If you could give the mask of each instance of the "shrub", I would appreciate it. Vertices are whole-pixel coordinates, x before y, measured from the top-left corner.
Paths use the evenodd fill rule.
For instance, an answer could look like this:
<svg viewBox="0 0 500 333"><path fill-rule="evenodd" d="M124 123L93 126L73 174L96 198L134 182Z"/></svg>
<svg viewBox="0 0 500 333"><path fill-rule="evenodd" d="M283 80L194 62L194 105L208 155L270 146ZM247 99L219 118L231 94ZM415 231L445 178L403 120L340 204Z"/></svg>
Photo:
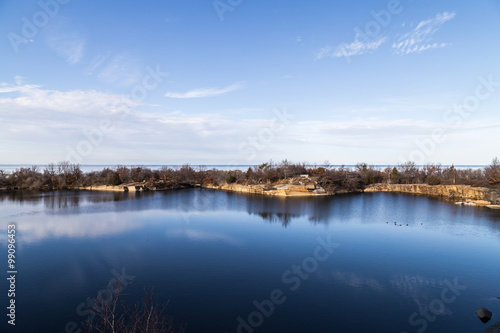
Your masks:
<svg viewBox="0 0 500 333"><path fill-rule="evenodd" d="M113 175L113 176L111 184L115 186L122 184L122 181L118 172L115 172Z"/></svg>
<svg viewBox="0 0 500 333"><path fill-rule="evenodd" d="M400 181L400 177L398 172L396 168L397 167L394 167L391 172L390 177L391 183L394 184L399 184Z"/></svg>
<svg viewBox="0 0 500 333"><path fill-rule="evenodd" d="M226 179L226 182L229 184L235 183L237 179L232 173L229 173Z"/></svg>
<svg viewBox="0 0 500 333"><path fill-rule="evenodd" d="M427 177L426 182L429 185L437 185L441 184L441 180L435 175L431 175Z"/></svg>

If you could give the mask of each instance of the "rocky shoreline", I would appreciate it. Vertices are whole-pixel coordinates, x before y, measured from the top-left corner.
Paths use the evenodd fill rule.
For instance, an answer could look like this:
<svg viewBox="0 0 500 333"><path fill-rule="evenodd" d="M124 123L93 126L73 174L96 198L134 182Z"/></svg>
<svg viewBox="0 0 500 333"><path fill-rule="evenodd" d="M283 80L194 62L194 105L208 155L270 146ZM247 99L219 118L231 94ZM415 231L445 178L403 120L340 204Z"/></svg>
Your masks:
<svg viewBox="0 0 500 333"><path fill-rule="evenodd" d="M118 185L104 185L86 186L75 188L79 190L100 191L127 192L136 192L155 191L159 191L179 189L185 188L196 187L202 187L198 183L193 186L184 185L174 186L170 186L160 182L135 182L131 183Z"/></svg>
<svg viewBox="0 0 500 333"><path fill-rule="evenodd" d="M286 184L272 185L251 185L231 184L219 185L221 186L213 185L206 185L202 187L208 188L227 191L246 193L258 194L274 196L287 197L312 196L322 196L331 195L323 188L315 184L301 185Z"/></svg>
<svg viewBox="0 0 500 333"><path fill-rule="evenodd" d="M487 207L493 209L500 209L500 191L481 187L474 187L463 185L438 185L416 184L372 184L363 190L354 192L387 192L404 193L446 198L458 205ZM313 181L309 180L301 184L261 184L251 185L235 184L213 185L195 185L195 187L200 187L219 190L243 193L266 195L284 197L294 197L325 196L346 193L351 193L355 191L339 191L334 193L330 193ZM80 190L106 191L125 192L139 192L144 191L167 190L171 189L152 183L143 183L131 183L114 186L106 185L83 187L79 187Z"/></svg>
<svg viewBox="0 0 500 333"><path fill-rule="evenodd" d="M474 187L463 185L438 185L416 184L373 184L366 188L363 192L389 192L406 193L446 198L453 201L457 204L471 206L482 206L494 209L500 209L500 191L481 187Z"/></svg>

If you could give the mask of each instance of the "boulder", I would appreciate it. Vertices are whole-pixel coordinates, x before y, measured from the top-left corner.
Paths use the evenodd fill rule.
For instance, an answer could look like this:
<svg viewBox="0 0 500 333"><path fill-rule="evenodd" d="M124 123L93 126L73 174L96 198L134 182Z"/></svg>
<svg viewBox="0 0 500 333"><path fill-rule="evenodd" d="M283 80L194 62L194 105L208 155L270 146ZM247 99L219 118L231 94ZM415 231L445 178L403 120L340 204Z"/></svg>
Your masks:
<svg viewBox="0 0 500 333"><path fill-rule="evenodd" d="M485 308L480 308L480 309L475 312L475 313L480 320L484 323L488 322L491 319L492 315L491 311Z"/></svg>
<svg viewBox="0 0 500 333"><path fill-rule="evenodd" d="M500 333L500 322L498 322L490 326L483 331L483 333Z"/></svg>

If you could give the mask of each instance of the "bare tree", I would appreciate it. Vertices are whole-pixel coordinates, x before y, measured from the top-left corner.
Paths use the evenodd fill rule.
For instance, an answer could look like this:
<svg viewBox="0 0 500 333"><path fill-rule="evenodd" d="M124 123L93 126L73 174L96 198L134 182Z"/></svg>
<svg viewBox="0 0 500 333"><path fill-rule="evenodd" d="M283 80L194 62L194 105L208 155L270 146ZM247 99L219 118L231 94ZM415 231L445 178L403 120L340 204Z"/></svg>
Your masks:
<svg viewBox="0 0 500 333"><path fill-rule="evenodd" d="M415 164L415 162L409 161L398 166L398 170L402 181L407 184L412 184L417 175L418 169Z"/></svg>
<svg viewBox="0 0 500 333"><path fill-rule="evenodd" d="M498 185L500 185L500 162L499 160L496 156L492 161L492 162L485 170L486 175L488 179L489 184L497 186Z"/></svg>
<svg viewBox="0 0 500 333"><path fill-rule="evenodd" d="M172 318L166 314L166 310L167 304L157 305L153 299L154 288L149 292L145 290L145 295L141 302L128 307L125 303L118 301L122 294L123 287L121 281L116 281L112 284L107 286L106 292L100 293L94 303L88 307L90 311L89 318L82 325L88 333L180 333L184 331L183 327L176 327Z"/></svg>

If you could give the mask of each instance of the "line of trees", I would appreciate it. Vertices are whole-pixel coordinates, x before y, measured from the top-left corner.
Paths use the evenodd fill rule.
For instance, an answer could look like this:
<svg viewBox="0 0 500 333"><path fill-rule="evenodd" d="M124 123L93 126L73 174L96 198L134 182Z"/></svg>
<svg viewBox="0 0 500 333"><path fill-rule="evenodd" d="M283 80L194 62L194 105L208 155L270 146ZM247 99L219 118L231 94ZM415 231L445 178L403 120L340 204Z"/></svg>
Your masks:
<svg viewBox="0 0 500 333"><path fill-rule="evenodd" d="M422 167L418 167L412 162L407 162L396 167L391 168L387 168L382 172L383 182L398 184L418 184L441 185L468 185L476 187L485 187L500 188L500 161L495 157L490 165L484 168L466 168L458 169L452 165L444 167L439 164L428 164ZM369 170L367 174L372 174L373 170Z"/></svg>
<svg viewBox="0 0 500 333"><path fill-rule="evenodd" d="M0 189L9 190L16 189L39 190L68 189L79 185L81 181L85 176L78 165L67 162L61 162L57 164L50 164L42 170L37 166L32 166L28 168L20 168L11 173L7 173L0 169Z"/></svg>
<svg viewBox="0 0 500 333"><path fill-rule="evenodd" d="M37 166L17 169L10 173L0 170L0 189L7 190L57 190L72 189L84 186L117 185L138 182L148 183L160 188L171 189L189 187L200 185L220 185L233 183L250 185L257 184L275 184L284 183L301 184L314 181L330 192L362 190L367 185L378 183L401 184L456 185L468 185L478 187L500 188L500 161L495 157L491 164L484 168L474 168L458 169L453 166L443 166L439 164L429 164L419 167L412 162L408 162L392 167L382 168L371 166L365 163L359 163L353 168L343 166L335 168L326 162L322 165L311 166L306 163L294 163L284 160L278 163L271 161L249 168L245 171L238 170L228 171L200 167L194 168L187 164L179 168L165 167L154 169L143 166L130 167L122 166L84 173L78 164L63 162L48 165L43 170Z"/></svg>
<svg viewBox="0 0 500 333"><path fill-rule="evenodd" d="M342 190L353 191L362 189L368 185L377 183L398 184L459 185L467 185L478 187L500 188L500 161L495 157L491 164L484 168L464 168L458 169L454 166L443 166L439 164L429 164L419 167L413 162L407 162L396 166L383 168L372 166L365 163L359 163L353 168L342 166L337 168L333 167L326 161L324 165L316 166L310 166L306 163L293 164L285 160L280 163L269 162L250 168L246 172L238 171L229 172L226 183L250 184L277 183L285 181L292 182L297 181L296 176L307 175L314 178L320 185L329 191L334 192Z"/></svg>
<svg viewBox="0 0 500 333"><path fill-rule="evenodd" d="M224 182L227 176L227 172L219 170L208 170L203 167L194 168L189 165L185 165L179 168L165 167L158 169L152 169L144 166L128 167L122 166L84 173L79 165L66 162L62 162L55 164L51 164L42 170L40 167L36 166L19 168L10 173L0 170L0 190L59 190L74 189L80 187L104 185L116 185L140 182L161 185L166 188L179 188L195 186L197 184L220 184Z"/></svg>

